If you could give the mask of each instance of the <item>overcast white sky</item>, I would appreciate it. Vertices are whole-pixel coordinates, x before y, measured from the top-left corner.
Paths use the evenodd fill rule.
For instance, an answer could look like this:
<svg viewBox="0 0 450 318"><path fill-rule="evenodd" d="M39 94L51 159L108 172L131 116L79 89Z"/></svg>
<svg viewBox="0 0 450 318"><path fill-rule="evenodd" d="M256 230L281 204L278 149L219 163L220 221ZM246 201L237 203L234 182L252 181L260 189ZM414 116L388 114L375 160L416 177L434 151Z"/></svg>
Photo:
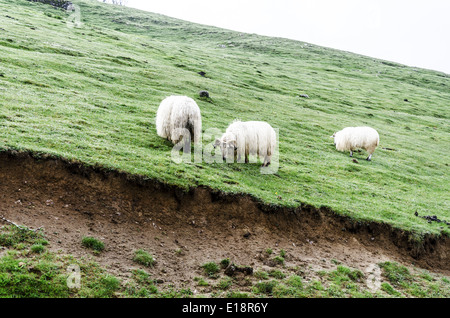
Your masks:
<svg viewBox="0 0 450 318"><path fill-rule="evenodd" d="M128 6L193 22L249 33L288 38L322 46L348 51L417 67L437 70L450 74L450 0L287 0L228 0L224 1L202 0L128 0Z"/></svg>

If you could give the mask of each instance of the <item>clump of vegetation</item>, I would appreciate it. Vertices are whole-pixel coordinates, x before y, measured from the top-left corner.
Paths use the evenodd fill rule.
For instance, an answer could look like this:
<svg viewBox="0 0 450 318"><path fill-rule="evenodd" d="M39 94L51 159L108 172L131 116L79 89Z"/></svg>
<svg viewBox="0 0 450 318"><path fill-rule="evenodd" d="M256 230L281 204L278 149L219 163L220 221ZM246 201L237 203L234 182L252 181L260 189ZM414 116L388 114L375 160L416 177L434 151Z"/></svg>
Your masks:
<svg viewBox="0 0 450 318"><path fill-rule="evenodd" d="M133 261L134 261L140 264L148 267L152 267L154 266L156 261L152 255L146 251L141 249L137 250L134 253Z"/></svg>
<svg viewBox="0 0 450 318"><path fill-rule="evenodd" d="M229 258L225 258L227 259L223 259L220 263L221 268L225 268L229 266L231 262Z"/></svg>
<svg viewBox="0 0 450 318"><path fill-rule="evenodd" d="M201 277L195 277L194 280L195 281L198 283L198 286L207 286L210 284Z"/></svg>
<svg viewBox="0 0 450 318"><path fill-rule="evenodd" d="M7 255L0 258L0 297L34 298L43 297L69 297L69 291L66 284L66 275L65 270L58 264L53 262L53 259L47 260L45 264L40 262L40 257L32 258L28 259L24 258L20 258L18 253L12 252Z"/></svg>
<svg viewBox="0 0 450 318"><path fill-rule="evenodd" d="M214 262L210 262L203 264L202 267L206 275L212 278L216 278L217 276L218 271L219 273L220 268L218 264Z"/></svg>
<svg viewBox="0 0 450 318"><path fill-rule="evenodd" d="M385 291L387 294L398 297L399 296L401 296L401 293L400 293L393 288L389 283L385 282L384 281L381 285L381 290Z"/></svg>
<svg viewBox="0 0 450 318"><path fill-rule="evenodd" d="M271 270L268 274L268 275L277 279L284 279L286 276L286 274L285 274L279 270Z"/></svg>
<svg viewBox="0 0 450 318"><path fill-rule="evenodd" d="M384 262L379 264L382 270L384 276L389 282L382 282L382 290L391 295L396 297L401 296L410 297L431 298L450 297L450 284L447 277L443 277L439 279L429 273L423 272L414 275L408 268L395 262Z"/></svg>
<svg viewBox="0 0 450 318"><path fill-rule="evenodd" d="M132 270L132 276L130 281L128 281L125 287L125 292L126 296L140 298L147 298L158 293L158 290L153 279L152 280L149 273L139 269L135 269L137 270Z"/></svg>
<svg viewBox="0 0 450 318"><path fill-rule="evenodd" d="M175 254L179 256L183 255L183 250L180 248L176 249L175 250Z"/></svg>
<svg viewBox="0 0 450 318"><path fill-rule="evenodd" d="M279 256L276 256L271 259L277 264L281 264L280 265L284 264L284 260L285 261L283 257Z"/></svg>
<svg viewBox="0 0 450 318"><path fill-rule="evenodd" d="M235 291L231 291L226 294L227 299L228 298L250 298L250 295L248 293Z"/></svg>
<svg viewBox="0 0 450 318"><path fill-rule="evenodd" d="M271 281L266 281L258 282L254 285L253 290L254 293L259 294L271 295L272 294L274 289L279 283L277 280L269 280Z"/></svg>
<svg viewBox="0 0 450 318"><path fill-rule="evenodd" d="M31 251L34 253L40 253L44 252L45 248L43 244L35 244L31 246Z"/></svg>
<svg viewBox="0 0 450 318"><path fill-rule="evenodd" d="M43 232L40 230L32 230L27 227L23 226L10 225L6 226L0 228L0 245L6 247L11 247L13 248L20 244L28 245L38 243L39 243L45 246L46 242L43 238Z"/></svg>
<svg viewBox="0 0 450 318"><path fill-rule="evenodd" d="M94 250L95 252L99 252L103 251L105 247L103 242L93 237L87 236L82 238L82 245L88 248L90 248Z"/></svg>
<svg viewBox="0 0 450 318"><path fill-rule="evenodd" d="M265 271L257 270L259 271L254 272L254 277L260 280L265 280L269 278L269 274Z"/></svg>
<svg viewBox="0 0 450 318"><path fill-rule="evenodd" d="M359 270L353 270L347 267L340 265L338 265L336 270L330 273L330 277L335 280L340 282L345 281L351 280L352 281L359 281L364 278L364 274Z"/></svg>
<svg viewBox="0 0 450 318"><path fill-rule="evenodd" d="M0 228L1 243L6 245L9 249L0 259L0 297L36 298L43 297L59 298L78 297L112 297L121 290L121 282L113 276L109 275L94 262L82 263L71 256L58 254L44 250L48 244L43 231L34 231L22 226L10 226ZM68 268L71 264L79 267L83 277L83 283L77 288L68 289Z"/></svg>
<svg viewBox="0 0 450 318"><path fill-rule="evenodd" d="M218 289L222 290L226 290L230 288L232 286L233 282L231 278L229 277L224 277L218 282L217 287Z"/></svg>
<svg viewBox="0 0 450 318"><path fill-rule="evenodd" d="M394 262L384 262L379 264L383 271L384 276L392 283L397 286L403 285L408 282L411 281L412 277L409 271L406 267Z"/></svg>

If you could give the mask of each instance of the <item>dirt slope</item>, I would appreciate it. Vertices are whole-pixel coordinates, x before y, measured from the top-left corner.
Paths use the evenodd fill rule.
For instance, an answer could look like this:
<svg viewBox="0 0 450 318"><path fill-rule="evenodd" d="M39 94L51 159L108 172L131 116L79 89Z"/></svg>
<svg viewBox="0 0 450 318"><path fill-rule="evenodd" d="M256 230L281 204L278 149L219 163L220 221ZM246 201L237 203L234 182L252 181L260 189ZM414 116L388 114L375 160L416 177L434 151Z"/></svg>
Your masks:
<svg viewBox="0 0 450 318"><path fill-rule="evenodd" d="M249 196L232 196L199 187L187 193L162 184L117 172L107 172L54 158L36 159L28 154L0 153L0 215L9 220L33 228L43 227L51 248L79 257L93 258L118 277L125 279L130 276L130 269L139 267L132 260L134 250L145 249L156 257L157 263L155 267L148 270L161 284L195 288L194 277L201 275L200 265L212 261L219 261L226 258L239 265L251 266L254 270L265 269L273 265L264 251L270 247L276 253L283 249L286 253L285 266L302 268L305 274L318 270L336 268L330 260L337 260L350 267L365 271L370 265L385 261L395 261L407 266L415 266L446 275L450 274L449 250L450 239L428 237L422 246L416 246L408 240L408 234L381 224L359 224L338 216L325 208L319 209L307 206L296 209L283 209L262 205ZM82 237L87 235L97 237L105 243L106 250L98 256L80 245Z"/></svg>

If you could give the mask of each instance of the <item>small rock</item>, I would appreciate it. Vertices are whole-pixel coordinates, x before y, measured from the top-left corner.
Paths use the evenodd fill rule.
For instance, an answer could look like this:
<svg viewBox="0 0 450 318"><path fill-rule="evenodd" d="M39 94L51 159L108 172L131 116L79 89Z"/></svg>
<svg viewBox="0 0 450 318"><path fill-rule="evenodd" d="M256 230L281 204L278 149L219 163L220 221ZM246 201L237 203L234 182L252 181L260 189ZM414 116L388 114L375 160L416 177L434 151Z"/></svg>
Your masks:
<svg viewBox="0 0 450 318"><path fill-rule="evenodd" d="M210 96L209 97L209 92L205 90L203 90L199 92L199 96L202 98L209 98Z"/></svg>

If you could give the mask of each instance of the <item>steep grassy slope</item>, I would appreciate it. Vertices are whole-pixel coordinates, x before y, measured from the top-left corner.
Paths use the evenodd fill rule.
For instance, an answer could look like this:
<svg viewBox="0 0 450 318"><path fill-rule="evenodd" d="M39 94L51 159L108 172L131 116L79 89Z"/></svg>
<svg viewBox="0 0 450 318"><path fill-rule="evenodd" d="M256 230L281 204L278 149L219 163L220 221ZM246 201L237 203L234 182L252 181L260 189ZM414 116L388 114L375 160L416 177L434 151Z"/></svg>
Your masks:
<svg viewBox="0 0 450 318"><path fill-rule="evenodd" d="M0 0L0 148L46 153L112 169L117 169L185 187L204 185L230 192L249 193L268 203L295 207L301 202L328 206L337 212L362 220L375 220L418 233L450 233L449 226L424 220L413 215L415 211L450 221L448 158L450 154L450 75L419 69L295 41L240 33L190 23L128 8L108 5L92 0L72 1L78 5L82 25L74 26L69 23L78 16L46 5L20 0L12 1ZM269 121L279 132L279 169L276 174L260 174L259 165L191 163L176 164L171 157L172 145L156 136L154 119L160 100L171 94L189 95L195 99L202 111L204 131L215 127L223 132L233 119ZM355 153L359 163L353 163L346 153L337 153L329 136L344 126L370 125L380 131L381 143L370 162L364 161L365 153ZM209 90L211 99L199 99L198 90ZM204 148L212 141L204 137ZM301 98L298 94L307 94L310 98Z"/></svg>

